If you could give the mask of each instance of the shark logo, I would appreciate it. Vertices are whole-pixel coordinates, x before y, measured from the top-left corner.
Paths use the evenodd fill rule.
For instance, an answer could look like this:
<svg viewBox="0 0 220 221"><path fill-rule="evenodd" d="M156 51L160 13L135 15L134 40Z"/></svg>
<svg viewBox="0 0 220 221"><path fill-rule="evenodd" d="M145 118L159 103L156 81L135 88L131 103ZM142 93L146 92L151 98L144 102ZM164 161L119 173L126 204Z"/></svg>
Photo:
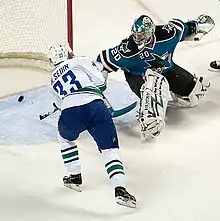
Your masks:
<svg viewBox="0 0 220 221"><path fill-rule="evenodd" d="M128 43L130 42L126 41L128 42L124 42L120 45L119 50L120 51L124 53L124 54L132 51L129 49L128 48Z"/></svg>
<svg viewBox="0 0 220 221"><path fill-rule="evenodd" d="M171 61L172 61L171 59L172 55L168 52L164 53L162 56L152 53L150 53L148 59L149 57L149 59L145 61L149 66L148 67L158 68L163 67L165 69L169 68L170 66L171 68Z"/></svg>
<svg viewBox="0 0 220 221"><path fill-rule="evenodd" d="M171 23L167 23L169 24L164 25L162 29L165 29L169 34L172 30L173 32L174 27L175 26Z"/></svg>

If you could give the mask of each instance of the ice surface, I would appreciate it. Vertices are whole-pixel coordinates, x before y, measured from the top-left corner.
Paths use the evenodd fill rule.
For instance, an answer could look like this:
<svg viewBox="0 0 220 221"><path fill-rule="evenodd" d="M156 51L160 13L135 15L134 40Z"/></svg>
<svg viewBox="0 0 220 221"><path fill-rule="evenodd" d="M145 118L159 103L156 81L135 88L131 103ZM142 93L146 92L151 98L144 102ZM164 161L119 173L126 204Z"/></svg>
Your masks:
<svg viewBox="0 0 220 221"><path fill-rule="evenodd" d="M21 102L18 102L18 94L13 95L6 98L0 99L1 114L0 123L1 126L0 131L0 145L5 144L5 145L18 144L34 144L53 140L53 141L57 139L56 132L56 128L57 122L59 115L59 111L46 118L43 120L39 120L39 115L47 113L54 109L52 105L53 99L49 91L49 86L43 86L34 90L22 93L25 99ZM127 85L116 82L109 81L108 88L105 92L105 94L115 110L125 107L133 102L137 99L135 95L130 91ZM129 113L115 120L119 130L120 129L130 126L136 122L134 118L135 114L135 109Z"/></svg>
<svg viewBox="0 0 220 221"><path fill-rule="evenodd" d="M94 221L98 220L125 221L135 220L142 221L219 221L220 217L219 207L220 203L220 150L219 146L220 140L220 74L206 71L211 60L220 59L219 18L220 3L216 1L191 1L187 0L182 2L170 0L164 1L144 1L140 4L130 0L95 0L91 1L81 0L75 3L75 50L77 54L86 54L93 59L101 49L116 44L129 33L132 20L141 13L147 13L153 16L158 23L173 17L193 18L202 13L206 13L214 17L216 24L215 30L200 43L184 43L179 46L174 58L177 63L192 72L204 76L213 83L208 94L199 107L192 109L183 109L169 108L167 114L167 126L162 135L155 142L141 143L139 137L139 129L134 117L135 111L115 120L119 133L121 152L127 175L128 188L137 198L140 206L135 210L121 207L115 204L112 190L105 173L101 158L94 142L88 134L83 134L78 141L79 150L83 165L84 185L82 193L76 193L64 188L61 181L65 171L63 167L58 144L56 140L56 121L58 116L54 115L40 122L38 118L39 113L50 111L52 102L47 98L47 86L24 93L26 98L22 103L17 103L17 98L21 93L5 97L6 94L28 89L46 84L48 78L38 71L39 75L32 70L28 70L30 76L23 69L3 69L0 76L2 84L0 92L4 97L0 99L0 173L1 177L0 188L0 221L58 221L62 220L69 221ZM136 97L127 89L122 73L115 73L110 76L108 95L115 108L128 103ZM105 15L108 8L109 16ZM121 97L120 103L117 96Z"/></svg>

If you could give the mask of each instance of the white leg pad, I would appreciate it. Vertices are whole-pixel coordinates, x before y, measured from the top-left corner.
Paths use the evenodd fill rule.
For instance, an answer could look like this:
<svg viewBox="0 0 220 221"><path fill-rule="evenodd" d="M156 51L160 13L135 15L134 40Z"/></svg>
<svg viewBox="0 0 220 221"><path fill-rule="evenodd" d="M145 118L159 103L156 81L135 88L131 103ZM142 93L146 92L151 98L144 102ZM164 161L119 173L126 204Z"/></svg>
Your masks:
<svg viewBox="0 0 220 221"><path fill-rule="evenodd" d="M149 69L146 73L145 77L146 81L142 86L140 91L141 93L141 99L140 104L139 115L138 119L140 123L141 133L141 139L144 140L153 138L159 135L163 129L165 125L165 120L164 122L168 102L169 94L169 85L165 77L158 73Z"/></svg>

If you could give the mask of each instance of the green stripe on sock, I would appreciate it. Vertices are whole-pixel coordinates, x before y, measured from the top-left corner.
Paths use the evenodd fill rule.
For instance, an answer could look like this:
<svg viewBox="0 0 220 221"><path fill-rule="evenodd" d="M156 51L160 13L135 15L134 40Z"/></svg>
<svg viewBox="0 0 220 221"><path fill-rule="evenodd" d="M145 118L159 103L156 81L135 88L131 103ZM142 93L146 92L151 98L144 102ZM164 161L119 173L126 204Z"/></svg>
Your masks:
<svg viewBox="0 0 220 221"><path fill-rule="evenodd" d="M79 155L78 154L78 150L67 154L62 155L63 159L65 159L75 156Z"/></svg>
<svg viewBox="0 0 220 221"><path fill-rule="evenodd" d="M123 166L118 164L116 165L110 166L107 170L107 172L108 174L112 172L114 170L121 169L119 170L124 170Z"/></svg>

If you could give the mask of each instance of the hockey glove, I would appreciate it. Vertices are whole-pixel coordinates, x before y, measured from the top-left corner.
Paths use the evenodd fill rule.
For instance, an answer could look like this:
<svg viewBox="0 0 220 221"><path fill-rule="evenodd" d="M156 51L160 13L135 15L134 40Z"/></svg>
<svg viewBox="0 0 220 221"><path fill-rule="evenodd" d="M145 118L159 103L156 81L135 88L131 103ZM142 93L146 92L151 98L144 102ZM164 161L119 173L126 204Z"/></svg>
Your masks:
<svg viewBox="0 0 220 221"><path fill-rule="evenodd" d="M194 41L198 41L202 38L207 34L214 28L215 24L214 20L208 15L207 15L201 14L203 15L199 15L197 19L198 24L198 28L197 33L194 37Z"/></svg>

